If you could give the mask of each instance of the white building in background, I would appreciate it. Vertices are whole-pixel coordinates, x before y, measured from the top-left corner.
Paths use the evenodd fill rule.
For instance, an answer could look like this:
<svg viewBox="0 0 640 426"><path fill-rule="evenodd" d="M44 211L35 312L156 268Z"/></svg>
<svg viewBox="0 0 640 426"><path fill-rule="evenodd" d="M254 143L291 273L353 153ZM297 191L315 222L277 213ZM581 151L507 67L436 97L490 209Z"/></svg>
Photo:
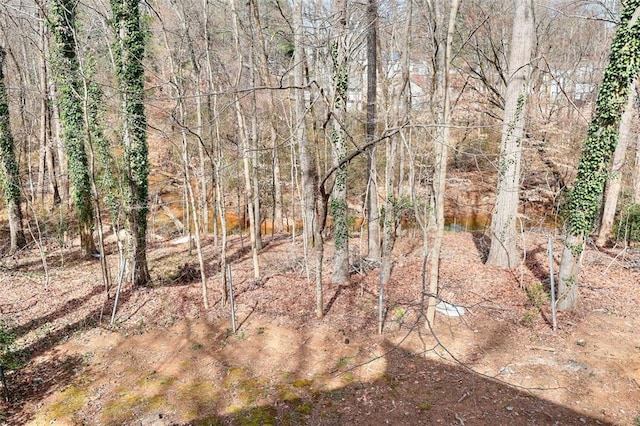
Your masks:
<svg viewBox="0 0 640 426"><path fill-rule="evenodd" d="M576 68L569 69L555 68L551 69L549 73L544 74L541 90L545 91L548 96L553 99L561 97L569 96L573 101L586 102L594 99L597 89L597 85L596 76L601 75L602 71L589 64L585 64Z"/></svg>

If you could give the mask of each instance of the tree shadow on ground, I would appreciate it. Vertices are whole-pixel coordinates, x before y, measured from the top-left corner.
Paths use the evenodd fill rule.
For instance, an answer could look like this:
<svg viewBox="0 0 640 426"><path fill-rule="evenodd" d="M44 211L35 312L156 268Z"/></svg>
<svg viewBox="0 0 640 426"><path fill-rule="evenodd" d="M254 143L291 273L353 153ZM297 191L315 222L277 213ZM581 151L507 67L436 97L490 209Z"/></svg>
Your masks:
<svg viewBox="0 0 640 426"><path fill-rule="evenodd" d="M323 310L323 315L327 315L338 298L341 294L343 290L346 286L339 285L336 289L333 296L330 299L326 306Z"/></svg>
<svg viewBox="0 0 640 426"><path fill-rule="evenodd" d="M21 336L45 324L48 324L66 315L70 312L80 307L92 298L97 295L104 292L104 288L101 286L94 286L89 292L82 296L69 300L57 309L42 316L31 320L25 324L19 326L9 331L9 332L17 337Z"/></svg>
<svg viewBox="0 0 640 426"><path fill-rule="evenodd" d="M487 235L483 232L471 232L473 241L482 262L485 263L488 257L490 247L491 243L491 239L489 235Z"/></svg>
<svg viewBox="0 0 640 426"><path fill-rule="evenodd" d="M493 424L500 425L613 425L605 419L596 418L544 399L544 392L515 387L472 371L462 366L423 357L387 344L387 369L379 378L371 382L354 381L350 369L339 373L347 385L329 390L315 390L312 384L303 392L299 392L297 397L281 400L265 405L256 405L226 416L205 416L183 424L187 425L306 424L339 425L394 425L409 424L413 425L452 424L468 426ZM200 401L196 412L211 413L215 402ZM164 413L158 412L150 415L160 422Z"/></svg>
<svg viewBox="0 0 640 426"><path fill-rule="evenodd" d="M542 260L540 260L540 256L545 256L548 252L548 248L541 246L533 250L528 252L525 262L526 266L539 282L543 284L545 291L550 292L550 281L548 259L546 256L546 263ZM556 264L554 259L554 270L556 273L559 269L559 264Z"/></svg>
<svg viewBox="0 0 640 426"><path fill-rule="evenodd" d="M56 351L46 357L45 361L35 362L31 359L52 349L74 333L90 329L97 326L102 315L110 313L115 299L111 297L106 303L94 309L75 321L46 334L22 347L14 353L15 358L20 360L25 365L18 370L6 372L7 381L11 399L8 404L0 405L0 424L2 424L3 411L7 416L13 416L21 412L21 408L25 403L40 401L54 389L60 389L68 385L83 367L82 356L67 356L63 358L56 357ZM72 300L50 313L12 330L18 336L23 335L39 327L64 316L77 307L84 303L104 290L101 286L97 286L86 295ZM127 289L120 293L119 303L124 304L131 297L133 289ZM28 419L15 418L15 422L9 422L5 420L6 424L13 424L20 425L25 424Z"/></svg>
<svg viewBox="0 0 640 426"><path fill-rule="evenodd" d="M63 389L77 377L78 373L83 367L84 359L78 355L59 357L54 352L46 360L9 373L7 378L10 397L9 403L0 404L0 424L13 425L25 425L30 419L27 414L20 410L24 404L33 404L43 400L45 396L57 390Z"/></svg>
<svg viewBox="0 0 640 426"><path fill-rule="evenodd" d="M118 412L112 410L104 417L94 417L90 424L152 425L319 425L478 425L613 425L613 423L546 400L546 392L564 392L566 400L577 400L565 389L533 389L515 386L478 373L462 365L436 358L432 351L426 352L429 357L402 349L387 340L380 343L381 356L359 364L349 357L343 358L335 365L328 356L323 370L333 372L310 376L304 364L317 348L306 339L300 346L289 348L291 356L298 358L301 364L289 374L282 374L276 384L262 379L257 375L271 375L272 371L256 370L254 375L234 357L235 351L224 356L215 342L193 345L203 341L195 333L183 345L191 350L210 351L216 360L224 365L227 373L226 377L200 375L194 376L157 377L157 392L148 392L147 385L157 373L134 372L145 379L138 389L117 397L123 399ZM77 424L87 424L80 413L74 414L93 401L101 407L115 406L111 400L99 401L104 389L86 387L81 384L92 380L83 377L86 360L79 356L60 359L54 351L46 360L18 373L14 391L18 398L14 410L5 410L6 425L21 425L34 420L33 414L20 411L19 404L36 403L55 391L62 391L57 401L45 408L48 413L63 412ZM242 398L230 407L218 390ZM369 371L372 380L360 380L361 373ZM179 418L190 419L182 423L175 423L177 409ZM181 384L177 387L170 387L175 379ZM335 380L326 381L326 374L330 374ZM255 334L256 339L266 334ZM597 407L591 407L591 412L596 412ZM115 369L108 374L117 374Z"/></svg>
<svg viewBox="0 0 640 426"><path fill-rule="evenodd" d="M60 328L53 332L47 333L40 338L33 341L19 350L19 353L26 357L40 354L54 347L73 333L89 329L97 326L101 317L106 314L110 314L114 301L113 295L101 306L97 307L81 318ZM55 320L64 316L90 299L105 290L100 286L96 286L93 290L86 295L82 297L71 300L53 312L31 321L24 325L16 328L10 331L17 336L23 335L37 328L42 325L48 324ZM129 288L122 291L119 298L119 304L125 304L131 296L134 289Z"/></svg>

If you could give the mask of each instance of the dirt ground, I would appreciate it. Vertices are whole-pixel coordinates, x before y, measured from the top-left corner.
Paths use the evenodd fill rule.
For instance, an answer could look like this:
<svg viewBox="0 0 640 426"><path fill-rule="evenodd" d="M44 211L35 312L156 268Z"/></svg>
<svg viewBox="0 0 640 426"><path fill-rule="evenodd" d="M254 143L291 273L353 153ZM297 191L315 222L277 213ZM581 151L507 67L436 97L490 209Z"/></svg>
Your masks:
<svg viewBox="0 0 640 426"><path fill-rule="evenodd" d="M28 362L22 369L6 373L12 402L0 404L0 422L9 425L300 425L487 425L640 425L640 278L640 253L631 249L587 250L581 275L581 306L579 312L558 314L558 331L552 331L550 305L544 291L548 283L547 234L525 233L520 241L527 261L513 272L482 265L488 242L482 235L466 232L447 232L443 246L440 296L446 301L467 308L463 317L448 317L438 312L435 324L429 329L421 316L422 245L420 233L409 230L401 236L395 248L393 278L385 290L386 311L383 334L377 333L378 269L353 273L351 286L333 287L325 279L325 318L315 319L314 285L306 277L301 241L287 236L265 237L266 247L260 254L261 280L253 280L247 237L233 236L230 249L238 331L233 334L229 306L220 302L220 276L217 272L218 250L210 239L205 246L210 309L204 310L197 258L186 243L151 237L149 260L154 286L139 289L123 288L113 329L108 327L114 298L106 298L98 261L80 261L65 251L48 253L49 283L46 287L42 264L35 251L2 260L0 305L2 322L18 336L16 347ZM554 237L556 270L562 246ZM327 248L325 271L331 271L331 245ZM107 256L115 276L117 255ZM355 260L361 241L352 239Z"/></svg>

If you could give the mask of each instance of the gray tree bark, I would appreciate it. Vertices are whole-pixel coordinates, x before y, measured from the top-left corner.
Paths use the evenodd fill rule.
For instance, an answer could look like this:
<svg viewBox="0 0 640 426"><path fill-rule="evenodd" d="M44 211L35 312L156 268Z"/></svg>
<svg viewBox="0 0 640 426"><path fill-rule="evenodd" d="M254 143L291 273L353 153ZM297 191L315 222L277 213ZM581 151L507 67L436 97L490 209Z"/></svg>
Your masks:
<svg viewBox="0 0 640 426"><path fill-rule="evenodd" d="M51 112L49 94L49 66L47 62L48 52L48 46L47 27L43 19L39 25L41 55L39 60L40 64L40 83L42 92L40 122L40 132L41 152L40 167L37 186L40 193L41 201L44 201L45 183L45 179L48 174L49 182L49 190L52 195L52 201L55 206L61 202L58 188L53 151L51 145Z"/></svg>
<svg viewBox="0 0 640 426"><path fill-rule="evenodd" d="M377 57L377 0L369 0L367 11L368 30L367 35L367 102L365 131L367 144L375 140L377 121L377 68L378 64ZM367 218L368 258L375 260L380 260L380 222L378 204L378 191L376 161L377 147L373 146L367 152L368 158L367 192L366 196Z"/></svg>
<svg viewBox="0 0 640 426"><path fill-rule="evenodd" d="M530 63L535 33L533 4L531 0L516 1L516 5L509 59L509 70L506 91L500 155L498 166L498 179L496 199L491 225L491 245L486 264L509 268L513 268L520 262L516 245L522 147L528 79L530 72Z"/></svg>
<svg viewBox="0 0 640 426"><path fill-rule="evenodd" d="M635 135L635 154L633 176L633 187L632 200L633 204L640 204L640 132Z"/></svg>
<svg viewBox="0 0 640 426"><path fill-rule="evenodd" d="M619 197L622 185L622 171L625 161L627 150L634 136L633 131L634 122L637 115L637 97L634 89L638 80L636 80L632 86L631 94L628 101L620 123L619 140L613 155L613 161L610 174L607 180L605 194L604 203L598 233L596 240L596 245L602 247L610 241Z"/></svg>
<svg viewBox="0 0 640 426"><path fill-rule="evenodd" d="M334 5L334 11L336 18L336 40L332 46L333 72L333 85L332 128L331 139L333 147L334 164L338 166L347 154L347 134L345 128L347 121L346 106L347 108L348 70L346 38L347 24L347 0L335 0ZM347 198L348 191L347 178L347 164L343 164L335 171L335 181L332 194L330 211L333 218L334 252L334 267L332 275L332 283L342 285L348 283L350 278L349 263L349 232L347 220L348 215Z"/></svg>
<svg viewBox="0 0 640 426"><path fill-rule="evenodd" d="M252 160L253 156L247 129L245 117L240 102L239 96L236 92L234 96L234 106L236 113L237 123L241 141L245 197L247 201L247 209L249 220L250 241L254 271L254 278L258 279L260 275L257 240L258 238L259 224L257 224L254 207L255 193L256 189L252 183ZM233 12L233 23L235 42L235 53L237 56L238 73L236 77L235 85L237 89L242 78L243 60L243 56L240 45L239 14L235 0L230 0L230 5Z"/></svg>
<svg viewBox="0 0 640 426"><path fill-rule="evenodd" d="M9 116L8 99L5 87L3 70L6 54L4 48L0 45L0 182L7 207L9 227L10 229L10 251L13 252L25 246L26 242L23 230L21 203L21 186L19 176L18 164L16 160L13 137L11 130Z"/></svg>
<svg viewBox="0 0 640 426"><path fill-rule="evenodd" d="M295 138L299 148L299 159L302 177L302 195L303 239L306 247L312 247L318 244L315 240L316 216L316 200L318 196L318 178L315 152L307 137L306 124L305 92L303 88L305 84L304 71L305 58L304 45L304 30L302 14L303 0L296 0L293 7L294 43L293 73L294 77L295 121Z"/></svg>
<svg viewBox="0 0 640 426"><path fill-rule="evenodd" d="M453 38L458 10L461 0L452 0L442 56L438 58L436 72L438 78L436 90L436 99L441 105L436 106L436 119L439 125L434 137L435 165L434 183L435 219L435 230L431 255L431 265L429 281L429 295L427 311L427 321L432 324L435 318L436 295L439 289L439 276L440 254L444 231L444 198L450 139L450 133L449 129L450 121L449 73L451 60ZM440 13L435 13L437 21Z"/></svg>

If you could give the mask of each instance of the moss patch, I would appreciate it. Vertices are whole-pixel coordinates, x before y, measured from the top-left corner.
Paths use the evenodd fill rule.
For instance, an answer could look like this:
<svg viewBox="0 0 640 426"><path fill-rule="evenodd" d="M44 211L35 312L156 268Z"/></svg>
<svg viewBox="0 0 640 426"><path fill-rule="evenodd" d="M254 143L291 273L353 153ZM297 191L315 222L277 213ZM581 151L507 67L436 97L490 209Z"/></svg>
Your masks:
<svg viewBox="0 0 640 426"><path fill-rule="evenodd" d="M305 402L296 406L294 409L295 412L306 415L310 415L312 410L312 406L311 402Z"/></svg>
<svg viewBox="0 0 640 426"><path fill-rule="evenodd" d="M102 413L102 423L108 425L113 425L122 424L129 420L133 420L134 412L138 412L144 408L145 404L145 399L141 394L134 392L120 392L115 400L109 402L105 407Z"/></svg>
<svg viewBox="0 0 640 426"><path fill-rule="evenodd" d="M203 421L209 418L216 418L219 395L218 391L212 382L200 381L192 381L182 385L178 388L176 397L183 413L185 420L192 421L199 418Z"/></svg>
<svg viewBox="0 0 640 426"><path fill-rule="evenodd" d="M313 382L313 380L309 379L297 379L291 384L296 388L307 388L311 386Z"/></svg>
<svg viewBox="0 0 640 426"><path fill-rule="evenodd" d="M234 368L229 369L228 373L223 382L224 389L234 390L236 395L239 399L242 407L253 405L260 397L266 393L266 386L258 379L247 374L243 369L234 367Z"/></svg>
<svg viewBox="0 0 640 426"><path fill-rule="evenodd" d="M175 382L175 378L158 375L155 371L144 375L136 381L134 389L126 389L122 388L115 399L107 403L102 413L102 423L112 425L121 424L148 413L159 410L167 406L169 402L167 394L170 386Z"/></svg>
<svg viewBox="0 0 640 426"><path fill-rule="evenodd" d="M76 386L70 386L63 390L59 396L59 400L50 406L45 413L45 423L48 424L57 420L68 418L72 418L78 411L84 407L88 400L87 394L86 390Z"/></svg>
<svg viewBox="0 0 640 426"><path fill-rule="evenodd" d="M275 408L268 406L264 407L256 407L249 409L240 411L236 416L236 424L243 426L264 426L277 424L277 413Z"/></svg>

